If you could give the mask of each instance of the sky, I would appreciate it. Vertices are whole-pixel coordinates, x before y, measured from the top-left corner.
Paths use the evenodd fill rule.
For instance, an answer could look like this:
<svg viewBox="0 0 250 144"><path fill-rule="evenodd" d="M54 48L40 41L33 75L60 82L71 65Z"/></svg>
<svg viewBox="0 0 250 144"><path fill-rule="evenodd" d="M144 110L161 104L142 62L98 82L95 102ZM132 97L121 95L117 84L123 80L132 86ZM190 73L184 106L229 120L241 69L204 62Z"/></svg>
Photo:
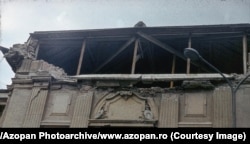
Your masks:
<svg viewBox="0 0 250 144"><path fill-rule="evenodd" d="M14 44L26 42L31 32L38 31L63 30L96 29L113 28L132 27L139 21L143 21L148 27L153 26L168 26L191 25L227 24L240 23L250 23L250 0L1 0L0 10L1 14L0 45L9 48ZM0 51L0 89L6 88L6 85L11 84L11 80L14 76L14 74Z"/></svg>

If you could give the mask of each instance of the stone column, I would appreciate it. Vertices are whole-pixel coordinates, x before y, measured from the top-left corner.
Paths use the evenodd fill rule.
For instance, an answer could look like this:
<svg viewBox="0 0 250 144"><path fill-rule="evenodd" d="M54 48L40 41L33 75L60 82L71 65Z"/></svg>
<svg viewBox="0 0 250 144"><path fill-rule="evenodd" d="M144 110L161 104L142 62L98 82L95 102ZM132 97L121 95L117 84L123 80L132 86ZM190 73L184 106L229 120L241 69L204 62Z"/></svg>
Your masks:
<svg viewBox="0 0 250 144"><path fill-rule="evenodd" d="M45 82L41 83L35 83L33 88L32 91L30 99L28 106L28 109L26 113L25 118L23 125L23 127L40 127L40 123L42 119L43 114L46 101L48 93L48 83Z"/></svg>
<svg viewBox="0 0 250 144"><path fill-rule="evenodd" d="M160 107L159 121L158 126L159 128L174 127L178 127L178 117L179 113L178 104L178 95L174 94L162 94L162 97Z"/></svg>
<svg viewBox="0 0 250 144"><path fill-rule="evenodd" d="M218 88L217 87L214 91L213 98L213 127L219 127L217 128L227 127L231 127L232 125L232 99L231 92L230 88L222 87Z"/></svg>
<svg viewBox="0 0 250 144"><path fill-rule="evenodd" d="M87 90L83 91L79 91L79 95L77 97L76 102L72 119L70 127L75 128L87 128L88 126L88 121L90 117L91 107L92 106L93 92L92 90ZM88 86L84 88L86 88L86 89L90 89L89 88Z"/></svg>
<svg viewBox="0 0 250 144"><path fill-rule="evenodd" d="M25 118L26 110L27 112L30 96L30 92L31 94L30 88L32 87L23 87L19 86L21 87L14 87L10 98L9 98L7 107L8 107L5 112L5 117L4 115L2 127L14 128L18 128L22 127L23 122ZM21 86L25 86L24 84Z"/></svg>

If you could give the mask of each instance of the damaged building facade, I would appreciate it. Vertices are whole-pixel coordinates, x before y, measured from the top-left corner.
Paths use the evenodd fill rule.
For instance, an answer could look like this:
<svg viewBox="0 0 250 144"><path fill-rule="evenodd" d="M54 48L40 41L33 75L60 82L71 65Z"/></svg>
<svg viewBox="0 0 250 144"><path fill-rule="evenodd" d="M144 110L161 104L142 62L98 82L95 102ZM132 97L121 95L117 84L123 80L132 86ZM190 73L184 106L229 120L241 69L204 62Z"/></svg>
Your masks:
<svg viewBox="0 0 250 144"><path fill-rule="evenodd" d="M246 79L239 87L234 101L231 90L225 78L201 61L194 61L186 58L183 53L185 48L191 47L197 50L206 60L219 69L232 84L236 85L246 76L250 73L250 55L249 46L250 24L209 25L156 27L148 27L138 24L133 27L127 28L84 30L60 31L40 31L31 33L29 39L23 44L16 44L9 49L0 47L7 61L15 73L12 83L4 90L0 90L0 127L42 127L46 128L53 127L83 128L90 127L156 127L160 128L171 127L234 127L233 122L236 118L236 127L250 127L250 80ZM236 115L233 115L234 104L236 109Z"/></svg>

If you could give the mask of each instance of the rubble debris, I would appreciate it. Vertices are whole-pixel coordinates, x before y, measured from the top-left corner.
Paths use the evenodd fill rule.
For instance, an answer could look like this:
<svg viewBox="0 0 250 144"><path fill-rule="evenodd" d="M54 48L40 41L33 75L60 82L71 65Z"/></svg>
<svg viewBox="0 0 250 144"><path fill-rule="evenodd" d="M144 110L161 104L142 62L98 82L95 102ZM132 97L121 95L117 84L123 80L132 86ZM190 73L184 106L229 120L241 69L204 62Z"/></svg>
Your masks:
<svg viewBox="0 0 250 144"><path fill-rule="evenodd" d="M54 78L57 79L65 79L67 75L62 68L55 66L46 62L47 61L39 60L34 60L36 61L32 61L30 71L32 76L39 75L44 75L48 74Z"/></svg>
<svg viewBox="0 0 250 144"><path fill-rule="evenodd" d="M40 60L36 60L36 49L38 46L38 40L30 38L27 43L26 41L24 44L15 44L9 49L0 46L0 50L4 53L4 55L7 61L10 65L12 69L15 73L20 73L21 75L24 71L31 76L48 75L49 75L56 79L66 79L67 74L65 73L63 69L48 63L46 61ZM17 71L20 67L22 70ZM29 60L32 62L27 62Z"/></svg>
<svg viewBox="0 0 250 144"><path fill-rule="evenodd" d="M3 49L5 53L5 55L4 55L7 61L10 65L13 71L16 72L17 69L21 66L23 59L30 59L35 60L35 52L38 44L38 40L30 40L30 41L28 44L27 42L23 44L14 44L6 53L6 48L5 50Z"/></svg>
<svg viewBox="0 0 250 144"><path fill-rule="evenodd" d="M214 89L214 85L209 81L199 81L195 80L197 81L183 81L182 86L184 89L197 89L195 88L204 89Z"/></svg>

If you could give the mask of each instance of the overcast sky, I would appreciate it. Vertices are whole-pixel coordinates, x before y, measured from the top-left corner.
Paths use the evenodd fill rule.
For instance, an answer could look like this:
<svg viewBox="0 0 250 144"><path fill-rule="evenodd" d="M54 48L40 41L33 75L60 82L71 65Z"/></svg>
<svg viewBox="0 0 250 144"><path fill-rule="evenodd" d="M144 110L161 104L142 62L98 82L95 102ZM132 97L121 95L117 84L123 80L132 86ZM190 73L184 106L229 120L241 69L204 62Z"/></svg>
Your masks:
<svg viewBox="0 0 250 144"><path fill-rule="evenodd" d="M143 21L148 26L200 25L217 24L246 23L250 23L250 0L1 0L1 36L0 45L9 48L14 44L19 43L24 43L28 38L30 33L36 31L59 30L94 29L107 28L131 27L139 21ZM0 53L0 89L11 83L11 78L15 76L6 62L1 52Z"/></svg>

